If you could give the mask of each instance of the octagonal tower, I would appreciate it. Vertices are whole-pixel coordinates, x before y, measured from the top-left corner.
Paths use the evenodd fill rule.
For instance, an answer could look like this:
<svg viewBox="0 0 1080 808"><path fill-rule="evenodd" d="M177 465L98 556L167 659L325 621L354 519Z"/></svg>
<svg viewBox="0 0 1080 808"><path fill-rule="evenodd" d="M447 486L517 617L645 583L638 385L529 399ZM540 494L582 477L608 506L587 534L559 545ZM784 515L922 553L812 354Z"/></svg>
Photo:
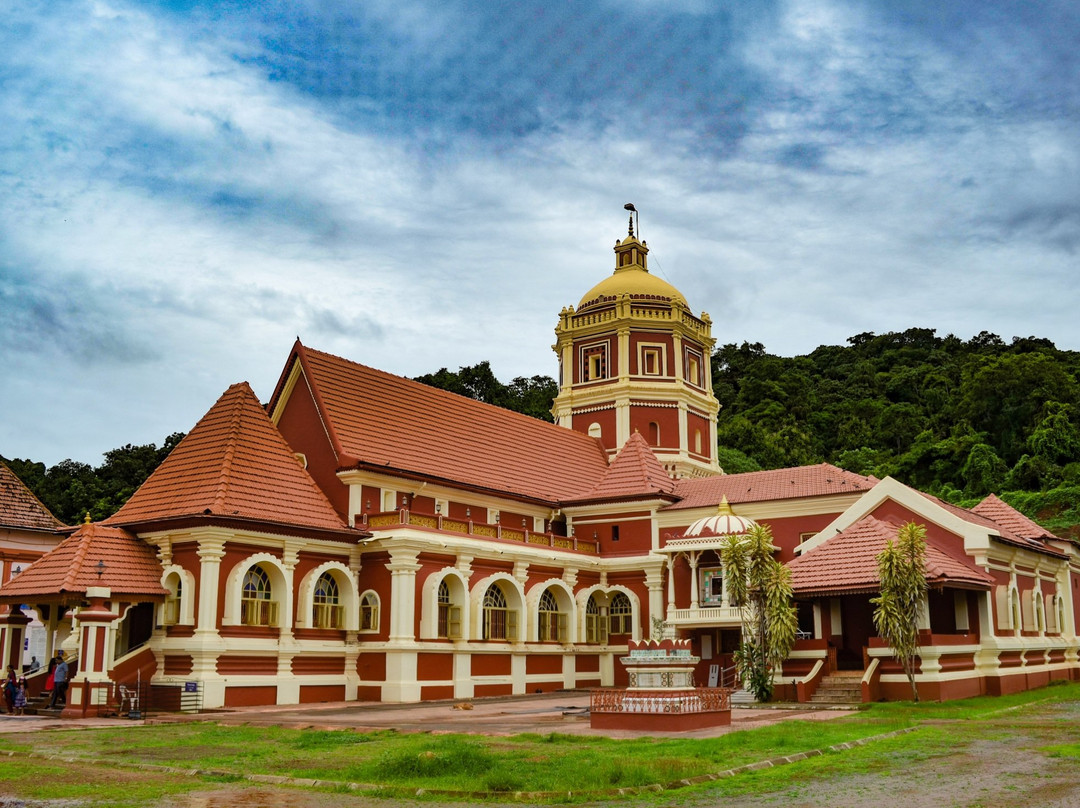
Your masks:
<svg viewBox="0 0 1080 808"><path fill-rule="evenodd" d="M668 282L649 273L647 264L648 246L635 235L632 218L627 238L615 242L615 271L584 295L577 308L567 307L560 312L554 348L560 359L559 392L551 409L557 424L598 437L611 456L616 453L635 431L641 433L672 476L702 476L720 473L717 458L716 418L719 406L712 390L710 360L713 343L709 314L692 315L683 295Z"/></svg>

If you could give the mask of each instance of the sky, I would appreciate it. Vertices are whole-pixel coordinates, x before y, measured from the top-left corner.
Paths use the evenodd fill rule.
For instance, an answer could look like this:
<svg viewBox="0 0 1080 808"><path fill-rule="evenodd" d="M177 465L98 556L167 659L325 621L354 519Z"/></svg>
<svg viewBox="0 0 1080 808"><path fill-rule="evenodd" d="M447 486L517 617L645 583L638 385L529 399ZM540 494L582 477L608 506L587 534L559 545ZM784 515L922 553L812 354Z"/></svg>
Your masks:
<svg viewBox="0 0 1080 808"><path fill-rule="evenodd" d="M105 450L189 430L230 384L244 379L267 401L297 336L309 346L408 377L488 360L500 379L556 373L553 330L559 313L614 269L613 245L628 229L624 203L636 204L653 271L682 290L693 310L710 312L717 343L762 342L770 352L791 356L859 334L925 327L967 338L980 332L1049 338L1062 349L1080 349L1077 280L1080 264L1080 17L1075 1L927 0L598 0L582 3L413 0L213 2L93 0L0 0L0 403L0 454L53 464L67 457L97 466Z"/></svg>

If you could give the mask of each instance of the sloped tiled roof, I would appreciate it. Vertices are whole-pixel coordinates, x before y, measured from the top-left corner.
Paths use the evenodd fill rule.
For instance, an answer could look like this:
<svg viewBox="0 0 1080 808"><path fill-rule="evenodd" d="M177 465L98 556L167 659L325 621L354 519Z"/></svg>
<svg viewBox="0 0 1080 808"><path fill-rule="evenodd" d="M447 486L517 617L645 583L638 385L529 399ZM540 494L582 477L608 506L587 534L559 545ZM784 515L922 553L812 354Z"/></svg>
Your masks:
<svg viewBox="0 0 1080 808"><path fill-rule="evenodd" d="M105 521L109 524L134 525L185 517L219 517L322 530L339 531L349 530L269 419L249 385L245 382L232 385L116 514Z"/></svg>
<svg viewBox="0 0 1080 808"><path fill-rule="evenodd" d="M869 516L829 539L815 549L789 563L794 591L799 595L846 594L877 591L880 583L876 558L888 541L896 539L900 525ZM980 588L987 588L994 583L990 576L976 567L967 557L957 557L928 537L926 561L928 583Z"/></svg>
<svg viewBox="0 0 1080 808"><path fill-rule="evenodd" d="M1041 526L993 494L991 494L970 510L974 513L987 518L1006 529L1010 532L1024 539L1033 540L1053 539L1058 538Z"/></svg>
<svg viewBox="0 0 1080 808"><path fill-rule="evenodd" d="M876 478L859 475L826 463L815 465L678 480L673 492L682 499L666 510L673 510L716 506L725 496L731 504L865 492L878 482Z"/></svg>
<svg viewBox="0 0 1080 808"><path fill-rule="evenodd" d="M111 588L113 596L132 595L143 597L163 596L167 593L160 583L162 569L151 547L124 529L97 523L83 525L58 545L0 588L0 602L65 602L82 599L88 587L100 586Z"/></svg>
<svg viewBox="0 0 1080 808"><path fill-rule="evenodd" d="M636 431L619 451L597 486L582 497L566 502L583 501L597 501L638 497L670 496L675 487L675 482L665 470L644 438Z"/></svg>
<svg viewBox="0 0 1080 808"><path fill-rule="evenodd" d="M978 508L969 510L940 499L924 492L918 492L924 497L934 502L949 512L970 523L994 531L998 534L995 538L1001 541L1039 551L1060 555L1059 551L1045 544L1041 539L1027 536L1014 532L1010 526L990 517L986 511L995 510L1000 515L1005 515L1001 509L989 506L979 513ZM998 500L1006 508L1010 508L1005 503ZM1017 512L1016 516L1027 519ZM1023 528L1030 534L1030 528Z"/></svg>
<svg viewBox="0 0 1080 808"><path fill-rule="evenodd" d="M0 526L7 528L20 528L30 530L51 532L65 526L37 498L13 471L0 460Z"/></svg>
<svg viewBox="0 0 1080 808"><path fill-rule="evenodd" d="M608 468L607 457L599 441L583 434L311 349L297 342L293 350L313 388L342 468L365 465L434 478L461 485L554 503L592 490ZM290 360L272 402L272 409L293 364Z"/></svg>

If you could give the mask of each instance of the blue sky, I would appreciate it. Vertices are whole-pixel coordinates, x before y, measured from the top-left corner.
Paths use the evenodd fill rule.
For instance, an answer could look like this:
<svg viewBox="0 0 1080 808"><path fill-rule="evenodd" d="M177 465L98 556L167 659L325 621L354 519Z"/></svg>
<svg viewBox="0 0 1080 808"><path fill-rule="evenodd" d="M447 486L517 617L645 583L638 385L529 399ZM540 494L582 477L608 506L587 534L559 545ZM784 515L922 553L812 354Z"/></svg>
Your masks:
<svg viewBox="0 0 1080 808"><path fill-rule="evenodd" d="M718 342L756 341L789 356L860 333L928 327L967 338L980 331L1047 337L1063 348L1080 349L1076 291L1080 252L1080 16L1072 2L720 2L661 0L578 3L421 1L157 2L29 0L5 5L0 60L0 454L55 462L66 457L97 464L101 451L189 429L230 383L247 379L267 399L293 340L406 376L490 360L499 377L555 373L552 332L558 314L614 268L611 246L625 231L624 202L637 204L654 271L681 289L694 309L710 312Z"/></svg>

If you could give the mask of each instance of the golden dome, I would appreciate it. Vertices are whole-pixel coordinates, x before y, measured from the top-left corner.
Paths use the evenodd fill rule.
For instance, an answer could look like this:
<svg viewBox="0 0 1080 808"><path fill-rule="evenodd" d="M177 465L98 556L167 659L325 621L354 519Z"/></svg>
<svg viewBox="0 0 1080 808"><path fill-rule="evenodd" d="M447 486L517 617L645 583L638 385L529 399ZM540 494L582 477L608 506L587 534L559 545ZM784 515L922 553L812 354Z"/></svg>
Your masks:
<svg viewBox="0 0 1080 808"><path fill-rule="evenodd" d="M626 294L636 297L655 298L680 302L683 306L687 306L685 298L676 288L666 281L652 275L645 269L635 266L616 269L613 274L596 285L584 295L579 304L578 311L591 302L596 302L598 298L616 297Z"/></svg>
<svg viewBox="0 0 1080 808"><path fill-rule="evenodd" d="M578 310L614 298L627 294L636 299L653 300L660 302L677 302L687 308L686 299L676 288L666 281L649 273L646 264L647 246L631 235L621 241L617 241L615 249L618 265L612 275L597 284L584 295L579 303Z"/></svg>

